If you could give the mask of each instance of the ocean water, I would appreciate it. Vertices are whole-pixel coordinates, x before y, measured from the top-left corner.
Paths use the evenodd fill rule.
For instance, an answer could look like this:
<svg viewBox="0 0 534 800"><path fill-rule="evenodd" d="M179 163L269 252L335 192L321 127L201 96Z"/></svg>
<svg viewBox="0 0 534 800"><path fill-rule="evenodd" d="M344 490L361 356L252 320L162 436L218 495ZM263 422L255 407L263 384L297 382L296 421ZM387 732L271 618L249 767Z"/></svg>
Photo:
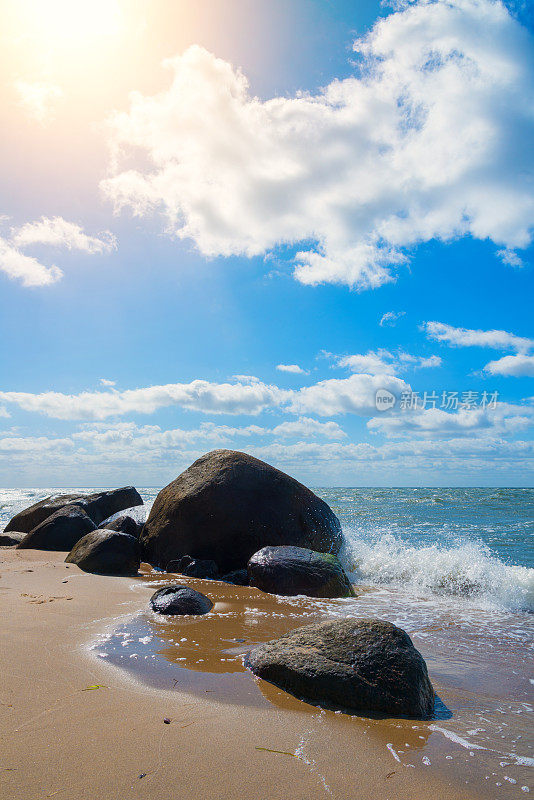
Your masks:
<svg viewBox="0 0 534 800"><path fill-rule="evenodd" d="M534 489L319 488L314 490L331 505L342 523L346 544L341 556L355 586L357 597L343 600L318 600L307 598L278 598L214 582L196 582L215 602L214 614L177 621L151 614L143 598L136 618L119 619L88 645L96 658L134 674L136 678L161 689L177 683L185 692L214 692L209 696L222 702L286 704L287 696L257 684L243 668L243 652L289 628L326 617L371 616L386 619L406 629L425 658L438 698L435 719L415 725L401 721L373 721L347 715L313 718L319 731L324 730L339 749L346 738L345 723L364 725L369 734L381 738L392 758L392 767L434 767L449 781L462 781L485 797L519 797L534 789L531 781L534 753L532 730L534 691ZM0 490L0 530L14 513L48 495L73 489ZM303 737L309 758L320 767L325 758L323 738ZM139 577L137 587L154 589L177 578L152 571ZM145 518L159 490L139 489L146 505L132 511L139 520Z"/></svg>

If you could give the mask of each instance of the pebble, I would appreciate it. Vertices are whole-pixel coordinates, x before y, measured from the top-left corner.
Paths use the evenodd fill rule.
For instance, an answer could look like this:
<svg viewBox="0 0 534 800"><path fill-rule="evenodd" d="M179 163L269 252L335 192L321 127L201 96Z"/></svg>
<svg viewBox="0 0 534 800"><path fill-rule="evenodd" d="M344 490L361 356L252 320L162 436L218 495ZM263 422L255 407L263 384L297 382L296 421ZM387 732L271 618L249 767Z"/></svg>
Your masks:
<svg viewBox="0 0 534 800"><path fill-rule="evenodd" d="M170 724L171 721L170 718L167 717L163 719L164 724Z"/></svg>

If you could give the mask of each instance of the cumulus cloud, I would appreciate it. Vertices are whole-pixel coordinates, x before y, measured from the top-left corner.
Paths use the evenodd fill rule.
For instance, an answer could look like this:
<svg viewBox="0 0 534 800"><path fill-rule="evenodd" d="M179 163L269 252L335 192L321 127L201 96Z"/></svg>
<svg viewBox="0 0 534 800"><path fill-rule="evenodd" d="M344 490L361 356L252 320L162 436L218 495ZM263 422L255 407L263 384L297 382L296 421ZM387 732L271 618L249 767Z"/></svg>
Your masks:
<svg viewBox="0 0 534 800"><path fill-rule="evenodd" d="M305 387L294 393L287 408L292 412L300 414L315 414L319 416L333 416L341 414L354 414L364 416L373 416L376 412L376 392L380 389L385 389L400 397L403 391L410 391L410 387L405 381L390 375L355 374L345 379L330 379L319 382L309 387Z"/></svg>
<svg viewBox="0 0 534 800"><path fill-rule="evenodd" d="M16 405L23 410L65 420L103 420L109 417L135 413L150 414L162 408L174 406L207 414L256 415L266 410L283 409L293 414L327 416L349 413L366 416L376 414L375 397L377 389L386 389L400 396L403 391L410 391L410 386L404 381L391 375L354 374L348 378L327 380L296 390L287 390L258 381L247 383L215 383L204 380L146 387L121 391L113 389L106 391L87 391L71 395L50 391L39 393L0 391L0 403ZM324 426L316 426L316 430L327 430ZM301 425L311 426L309 420ZM330 427L331 432L339 429Z"/></svg>
<svg viewBox="0 0 534 800"><path fill-rule="evenodd" d="M0 268L9 278L20 280L25 287L45 286L57 282L63 275L62 269L54 265L47 266L38 259L23 252L25 248L37 245L47 245L70 250L77 250L92 255L105 253L116 247L116 240L108 230L97 237L87 235L77 223L69 222L60 217L49 218L44 216L39 220L11 229L10 237L0 236ZM7 221L8 217L1 217L0 221Z"/></svg>
<svg viewBox="0 0 534 800"><path fill-rule="evenodd" d="M366 354L357 354L337 357L336 362L337 366L349 368L352 372L364 373L375 375L394 375L409 368L415 369L439 367L443 361L439 356L433 355L428 357L412 355L402 351L395 354L383 349L376 351L370 351Z"/></svg>
<svg viewBox="0 0 534 800"><path fill-rule="evenodd" d="M338 424L332 421L322 422L309 417L301 417L297 420L284 422L273 428L271 432L275 437L292 438L306 437L305 438L323 437L334 440L340 440L348 437L347 435Z"/></svg>
<svg viewBox="0 0 534 800"><path fill-rule="evenodd" d="M306 284L337 282L360 288L375 287L393 279L394 268L406 262L411 249L418 243L464 236L490 240L509 252L531 243L534 197L532 182L534 122L534 50L530 35L499 1L487 0L421 0L377 22L368 34L354 44L361 65L353 77L334 81L319 92L262 100L250 94L247 79L241 72L197 45L164 63L172 76L170 87L150 97L132 93L129 111L115 114L110 121L114 171L102 184L103 193L116 205L143 215L162 209L171 235L191 239L205 256L262 255L285 243L300 245L295 268L295 278ZM122 168L122 157L140 150L148 160L148 168Z"/></svg>
<svg viewBox="0 0 534 800"><path fill-rule="evenodd" d="M29 82L20 80L15 83L15 89L17 93L20 104L32 118L41 124L45 124L52 119L54 108L64 95L61 88L55 84L39 82Z"/></svg>
<svg viewBox="0 0 534 800"><path fill-rule="evenodd" d="M278 364L276 369L282 372L297 374L308 374L306 370L305 370L296 364Z"/></svg>
<svg viewBox="0 0 534 800"><path fill-rule="evenodd" d="M464 409L452 412L437 408L418 409L408 413L401 412L371 419L367 423L368 429L375 433L380 433L390 437L409 437L416 433L428 438L437 439L453 436L499 436L512 434L534 425L534 406L502 403L497 403L495 407Z"/></svg>
<svg viewBox="0 0 534 800"><path fill-rule="evenodd" d="M534 347L534 340L524 337L520 337L502 330L478 330L455 327L439 322L432 321L423 323L421 327L426 333L429 338L458 347L468 347L472 346L485 347L496 349L512 349L522 353Z"/></svg>
<svg viewBox="0 0 534 800"><path fill-rule="evenodd" d="M387 481L392 485L412 480L423 473L428 474L438 466L440 476L450 472L452 480L459 474L476 475L487 481L488 470L508 476L514 470L523 476L528 469L534 454L534 443L530 441L508 441L498 436L477 437L460 435L445 437L436 441L426 438L395 440L379 445L349 442L304 440L292 443L277 440L261 444L253 442L247 437L236 442L237 446L293 474L314 478L323 486L326 478L330 483L346 479L365 484ZM117 439L106 438L79 441L76 433L67 438L6 436L0 439L0 452L9 453L9 475L15 469L27 474L29 464L36 464L48 474L58 474L57 469L78 475L82 478L108 476L110 481L120 473L126 481L134 474L146 474L147 465L164 480L168 478L170 469L176 474L201 455L212 441L217 447L221 442L215 439L187 440L188 431L146 430L156 426L144 426ZM78 471L82 460L84 471Z"/></svg>
<svg viewBox="0 0 534 800"><path fill-rule="evenodd" d="M397 312L393 311L388 311L383 314L378 324L382 327L389 326L393 327L398 319L405 315L406 311L401 311Z"/></svg>
<svg viewBox="0 0 534 800"><path fill-rule="evenodd" d="M21 281L23 286L28 287L32 287L49 285L59 280L63 274L62 270L55 265L47 266L43 264L35 258L27 255L23 253L16 247L4 238L0 236L0 270L4 272L9 278Z"/></svg>
<svg viewBox="0 0 534 800"><path fill-rule="evenodd" d="M503 357L503 358L489 362L484 368L484 371L490 374L495 375L522 377L534 377L534 355L517 354Z"/></svg>
<svg viewBox="0 0 534 800"><path fill-rule="evenodd" d="M86 419L102 420L111 416L138 413L150 414L164 407L177 406L190 410L216 414L245 414L256 415L267 408L278 406L291 396L289 392L260 382L250 383L212 383L202 380L195 380L189 383L179 383L146 387L119 392L115 390L94 392L84 392L73 395L50 391L36 394L24 392L0 392L0 402L14 404L26 411L39 413L53 418L67 420Z"/></svg>
<svg viewBox="0 0 534 800"><path fill-rule="evenodd" d="M47 245L70 250L76 250L92 254L101 254L116 248L116 241L114 237L108 230L98 237L86 234L80 225L56 216L52 218L43 216L40 220L25 224L21 227L12 229L11 241L17 247L22 248L37 244Z"/></svg>
<svg viewBox="0 0 534 800"><path fill-rule="evenodd" d="M100 378L100 384L106 387L113 387L117 384L116 383L115 381L103 378Z"/></svg>

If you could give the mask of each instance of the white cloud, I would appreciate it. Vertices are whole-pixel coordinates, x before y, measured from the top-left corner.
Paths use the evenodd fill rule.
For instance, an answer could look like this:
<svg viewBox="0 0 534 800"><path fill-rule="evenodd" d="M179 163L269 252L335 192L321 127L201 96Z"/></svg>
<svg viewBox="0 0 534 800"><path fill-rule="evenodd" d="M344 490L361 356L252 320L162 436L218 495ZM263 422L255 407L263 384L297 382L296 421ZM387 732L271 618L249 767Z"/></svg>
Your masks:
<svg viewBox="0 0 534 800"><path fill-rule="evenodd" d="M10 416L10 414L6 408L2 406L0 406L0 418L9 418Z"/></svg>
<svg viewBox="0 0 534 800"><path fill-rule="evenodd" d="M3 237L0 237L0 270L4 272L9 278L20 280L25 287L32 287L49 285L57 281L62 277L63 273L56 265L46 266L35 258L24 254Z"/></svg>
<svg viewBox="0 0 534 800"><path fill-rule="evenodd" d="M484 371L494 375L521 377L534 377L534 355L517 354L503 357L503 358L489 362L484 368Z"/></svg>
<svg viewBox="0 0 534 800"><path fill-rule="evenodd" d="M296 364L278 364L276 369L282 372L298 374L308 374L307 371L302 368Z"/></svg>
<svg viewBox="0 0 534 800"><path fill-rule="evenodd" d="M40 123L44 124L52 119L54 108L64 95L61 88L55 84L39 82L29 82L20 80L15 83L15 88L18 95L20 105L24 108L31 117Z"/></svg>
<svg viewBox="0 0 534 800"><path fill-rule="evenodd" d="M12 235L11 240L16 247L22 248L37 244L49 245L70 250L77 250L91 254L101 254L116 248L116 242L114 237L108 230L99 237L91 236L85 233L81 226L59 217L49 218L44 216L39 220L25 224L18 228L12 229Z"/></svg>
<svg viewBox="0 0 534 800"><path fill-rule="evenodd" d="M321 485L350 481L352 485L413 485L414 480L430 479L443 485L444 475L453 483L460 477L472 484L475 475L480 482L487 482L489 474L502 476L506 480L523 478L528 474L534 453L534 443L530 441L508 441L498 436L477 437L460 435L445 437L436 441L428 438L393 440L381 445L362 443L330 441L300 441L292 444L279 441L261 444L242 438L235 443L238 447L281 468L312 484ZM208 449L211 443L207 440L187 441L180 431L147 431L145 426L130 436L115 441L111 439L78 440L76 433L69 438L35 437L24 438L14 436L0 439L0 450L9 453L9 472L1 475L26 475L32 465L48 475L68 474L86 480L106 476L109 483L118 481L118 474L125 483L136 475L146 475L147 468L163 482L177 474ZM215 446L230 443L212 440Z"/></svg>
<svg viewBox="0 0 534 800"><path fill-rule="evenodd" d="M415 433L433 439L447 438L453 436L499 436L512 434L534 425L534 406L502 403L497 403L496 407L461 409L452 413L439 408L428 408L389 414L369 420L366 427L373 432L383 434L389 437L409 437Z"/></svg>
<svg viewBox="0 0 534 800"><path fill-rule="evenodd" d="M394 357L387 351L381 350L377 352L370 351L366 354L358 354L339 357L336 362L338 366L348 368L353 372L357 373L378 374L395 374L397 371L397 366L394 362Z"/></svg>
<svg viewBox="0 0 534 800"><path fill-rule="evenodd" d="M390 375L355 374L345 379L331 379L322 381L309 387L305 387L294 393L288 407L290 411L300 414L315 414L319 416L332 416L340 414L353 414L365 416L372 416L377 413L375 401L376 392L380 389L385 389L398 396L404 391L410 391L410 386L404 381Z"/></svg>
<svg viewBox="0 0 534 800"><path fill-rule="evenodd" d="M48 218L44 216L39 220L12 228L10 237L0 236L0 268L9 278L20 280L24 286L31 287L49 285L58 281L63 275L63 271L55 265L46 266L37 259L22 252L27 247L34 245L49 245L70 250L77 250L90 254L102 254L116 247L116 240L108 230L99 237L88 236L79 225L67 221L60 217ZM9 217L0 217L0 222L8 221Z"/></svg>
<svg viewBox="0 0 534 800"><path fill-rule="evenodd" d="M180 383L161 385L122 391L83 392L74 396L52 391L35 394L24 392L0 392L0 402L12 403L27 411L43 414L54 418L67 420L86 419L102 420L111 416L138 413L150 414L161 408L172 406L179 406L185 409L216 414L245 414L256 415L267 408L278 406L292 395L276 386L270 386L259 382L250 384L228 383L217 384L202 380L195 380L187 384Z"/></svg>
<svg viewBox="0 0 534 800"><path fill-rule="evenodd" d="M404 311L395 312L395 311L384 312L378 324L382 327L387 326L394 326L397 320L407 313Z"/></svg>
<svg viewBox="0 0 534 800"><path fill-rule="evenodd" d="M116 385L116 381L111 380L103 378L100 378L100 384L106 387L113 387Z"/></svg>
<svg viewBox="0 0 534 800"><path fill-rule="evenodd" d="M360 288L374 287L392 279L392 268L406 262L409 249L421 242L467 236L492 241L509 252L531 243L534 197L532 182L534 121L534 51L530 35L499 2L488 0L422 0L377 22L369 34L355 44L363 63L361 74L329 84L322 92L261 100L251 95L244 75L197 45L165 63L172 74L171 87L150 97L132 93L129 112L115 114L110 122L116 172L101 184L104 192L117 208L127 206L140 216L162 208L171 235L192 239L205 256L263 255L282 243L303 244L296 258L295 277L303 283L339 282ZM140 149L148 158L149 168L121 170L121 156Z"/></svg>
<svg viewBox="0 0 534 800"><path fill-rule="evenodd" d="M308 417L301 417L297 420L283 422L270 431L275 437L292 438L304 437L311 438L318 436L334 440L340 440L348 437L338 424L332 421L326 422L321 422Z"/></svg>
<svg viewBox="0 0 534 800"><path fill-rule="evenodd" d="M174 406L203 413L256 415L264 411L283 408L293 414L325 416L349 413L360 415L372 415L376 414L375 395L377 390L385 388L399 396L404 391L410 391L410 386L404 381L391 375L354 374L348 378L326 380L307 387L289 391L257 381L250 383L214 383L204 380L146 387L121 391L87 391L71 395L50 391L39 393L0 391L0 402L15 405L25 411L65 420L103 420L109 417L135 413L150 414L162 408Z"/></svg>
<svg viewBox="0 0 534 800"><path fill-rule="evenodd" d="M506 266L511 266L516 268L520 268L524 266L524 263L520 256L513 250L507 249L502 249L504 250L499 250L496 254Z"/></svg>
<svg viewBox="0 0 534 800"><path fill-rule="evenodd" d="M523 352L534 347L534 340L524 337L520 337L502 330L477 330L454 327L440 322L431 321L423 323L421 329L426 331L428 338L447 343L453 346L462 347L476 346L481 347L488 347L496 349L513 349L519 352Z"/></svg>
<svg viewBox="0 0 534 800"><path fill-rule="evenodd" d="M370 351L366 354L359 354L337 357L336 362L337 366L349 368L352 372L365 373L375 375L394 375L407 369L435 368L441 366L442 362L441 357L434 355L428 357L416 356L400 351L396 355L386 350L380 349L376 351Z"/></svg>
<svg viewBox="0 0 534 800"><path fill-rule="evenodd" d="M9 437L0 438L0 452L11 454L20 453L27 455L33 456L45 453L56 452L60 452L72 450L75 446L73 440L67 437L60 438L42 437L21 437L11 436Z"/></svg>

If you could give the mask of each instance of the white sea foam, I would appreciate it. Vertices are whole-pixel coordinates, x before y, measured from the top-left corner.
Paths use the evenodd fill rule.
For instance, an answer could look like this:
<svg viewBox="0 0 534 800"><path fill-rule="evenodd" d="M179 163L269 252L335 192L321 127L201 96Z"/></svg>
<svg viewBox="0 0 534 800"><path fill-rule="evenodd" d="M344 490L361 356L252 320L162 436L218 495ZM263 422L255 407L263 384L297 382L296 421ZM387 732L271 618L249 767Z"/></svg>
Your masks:
<svg viewBox="0 0 534 800"><path fill-rule="evenodd" d="M481 746L482 745L475 744L461 737L452 731L446 729L434 724L432 724L427 727L431 730L438 732L442 734L448 739L465 748L469 750L483 750L488 749Z"/></svg>
<svg viewBox="0 0 534 800"><path fill-rule="evenodd" d="M516 611L534 611L534 568L508 565L492 554L486 546L478 542L465 542L455 546L423 545L411 545L402 539L386 533L372 541L368 541L346 529L347 544L344 556L345 563L355 582L368 582L373 584L398 586L421 594L450 595L476 598L477 603L495 608Z"/></svg>

